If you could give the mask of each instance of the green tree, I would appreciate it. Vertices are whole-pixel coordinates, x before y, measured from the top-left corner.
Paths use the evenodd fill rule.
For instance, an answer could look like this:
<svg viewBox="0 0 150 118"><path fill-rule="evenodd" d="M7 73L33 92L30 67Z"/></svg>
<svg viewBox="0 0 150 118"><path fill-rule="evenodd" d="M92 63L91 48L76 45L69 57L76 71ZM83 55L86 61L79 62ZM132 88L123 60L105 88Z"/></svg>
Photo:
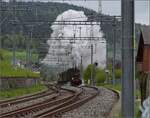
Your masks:
<svg viewBox="0 0 150 118"><path fill-rule="evenodd" d="M115 77L116 79L120 79L121 77L121 73L122 75L121 69L116 69L115 72Z"/></svg>
<svg viewBox="0 0 150 118"><path fill-rule="evenodd" d="M106 79L106 75L104 70L100 68L97 68L96 71L95 77L96 83L104 83L104 82Z"/></svg>
<svg viewBox="0 0 150 118"><path fill-rule="evenodd" d="M86 84L88 84L88 82L90 79L91 75L91 71L92 65L91 64L89 65L88 66L85 70L83 74L84 82Z"/></svg>
<svg viewBox="0 0 150 118"><path fill-rule="evenodd" d="M105 71L104 70L100 68L96 68L95 70L94 77L96 81L96 83L104 83L106 76L105 75ZM88 65L83 74L84 82L86 84L88 84L89 79L90 81L91 73L92 65L90 65L92 64Z"/></svg>

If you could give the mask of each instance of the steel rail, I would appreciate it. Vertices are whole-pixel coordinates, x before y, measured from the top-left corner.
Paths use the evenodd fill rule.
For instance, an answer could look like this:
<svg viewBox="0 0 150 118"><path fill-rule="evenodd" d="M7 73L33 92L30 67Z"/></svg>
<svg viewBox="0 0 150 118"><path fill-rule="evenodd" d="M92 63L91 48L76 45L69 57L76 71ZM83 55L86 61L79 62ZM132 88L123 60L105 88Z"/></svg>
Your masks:
<svg viewBox="0 0 150 118"><path fill-rule="evenodd" d="M36 117L40 118L39 117L44 115L52 111L54 111L64 106L64 105L68 105L72 103L73 101L77 100L78 96L82 94L83 91L80 91L78 92L73 96L69 99L59 104L49 108L49 109L41 113L36 113L38 114L33 115L33 118L38 118Z"/></svg>
<svg viewBox="0 0 150 118"><path fill-rule="evenodd" d="M71 92L72 94L67 96L63 96L63 98L55 99L57 100L52 101L52 99L41 102L43 103L39 103L29 106L27 106L27 107L16 110L6 113L0 115L0 118L16 117L20 117L28 115L28 114L38 112L42 110L48 108L46 107L51 107L61 103L62 102L66 101L66 100L70 99L74 96L76 92L72 90L64 89L60 89L63 90L68 90L66 91L70 93ZM57 97L59 97L58 95ZM60 97L62 97L61 95Z"/></svg>
<svg viewBox="0 0 150 118"><path fill-rule="evenodd" d="M8 104L10 102L22 99L34 96L42 94L48 92L48 90L43 90L45 91L38 92L34 94L27 95L19 97L6 100L4 100L0 101L0 105L6 103Z"/></svg>
<svg viewBox="0 0 150 118"><path fill-rule="evenodd" d="M97 88L93 87L90 87L86 86L86 87L95 89L97 91L92 95L90 95L83 98L79 98L81 94L77 96L75 96L71 99L67 101L64 103L60 104L57 106L55 106L55 107L48 110L47 111L40 114L35 115L32 117L37 118L37 117L39 118L48 117L52 117L58 114L62 114L63 113L71 110L81 106L82 105L92 99L97 96L99 92ZM83 87L82 88L83 90Z"/></svg>
<svg viewBox="0 0 150 118"><path fill-rule="evenodd" d="M5 107L7 107L21 103L32 100L43 97L48 96L55 93L56 92L45 92L47 93L44 92L43 94L39 94L37 95L31 96L21 99L19 99L11 101L4 103L0 104L1 109L2 108Z"/></svg>
<svg viewBox="0 0 150 118"><path fill-rule="evenodd" d="M49 102L55 99L60 95L58 94L55 94L51 95L51 97L49 99L35 104L24 107L11 111L0 114L0 118L3 117L10 117L14 115L15 117L17 113L17 115L24 113L23 112L25 113L30 110L33 110L31 109L35 107L34 106L40 105L46 103L44 102Z"/></svg>

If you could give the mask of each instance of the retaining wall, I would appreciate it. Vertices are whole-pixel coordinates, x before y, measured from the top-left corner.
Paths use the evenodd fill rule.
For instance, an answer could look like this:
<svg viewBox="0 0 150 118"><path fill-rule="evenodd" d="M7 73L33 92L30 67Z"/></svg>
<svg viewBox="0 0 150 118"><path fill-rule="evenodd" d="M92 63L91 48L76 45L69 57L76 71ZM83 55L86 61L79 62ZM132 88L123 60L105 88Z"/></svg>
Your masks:
<svg viewBox="0 0 150 118"><path fill-rule="evenodd" d="M1 77L0 80L0 89L7 89L14 88L25 87L29 87L38 83L39 82L39 78L31 78L17 77Z"/></svg>

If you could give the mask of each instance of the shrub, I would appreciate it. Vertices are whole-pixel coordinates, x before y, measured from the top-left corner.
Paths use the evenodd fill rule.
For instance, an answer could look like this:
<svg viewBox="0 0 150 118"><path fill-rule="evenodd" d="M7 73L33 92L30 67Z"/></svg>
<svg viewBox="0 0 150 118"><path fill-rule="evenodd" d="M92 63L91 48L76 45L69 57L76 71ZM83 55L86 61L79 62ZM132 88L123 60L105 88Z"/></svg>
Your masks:
<svg viewBox="0 0 150 118"><path fill-rule="evenodd" d="M35 73L30 70L24 68L24 69L18 67L16 68L13 67L11 63L12 57L12 52L7 50L1 49L0 50L0 77L40 77L40 74L39 73ZM16 52L17 59L18 58L24 58L25 60L25 52ZM2 61L1 59L2 57Z"/></svg>
<svg viewBox="0 0 150 118"><path fill-rule="evenodd" d="M106 76L105 75L105 71L103 69L97 68L96 67L95 74L94 73L95 77L96 83L103 83L105 80ZM88 82L91 76L91 73L92 65L89 65L85 70L83 74L83 76L85 84L88 84Z"/></svg>
<svg viewBox="0 0 150 118"><path fill-rule="evenodd" d="M0 48L0 61L4 59L4 54L2 50Z"/></svg>
<svg viewBox="0 0 150 118"><path fill-rule="evenodd" d="M88 65L88 66L85 70L83 74L84 82L86 84L88 84L88 80L90 79L91 75L91 71L92 65Z"/></svg>
<svg viewBox="0 0 150 118"><path fill-rule="evenodd" d="M96 82L97 83L104 83L104 82L106 78L106 76L105 71L99 68L96 70L95 76Z"/></svg>
<svg viewBox="0 0 150 118"><path fill-rule="evenodd" d="M122 75L121 69L116 69L115 72L115 78L117 79L121 78L121 73Z"/></svg>
<svg viewBox="0 0 150 118"><path fill-rule="evenodd" d="M0 60L3 60L4 59L2 53L0 53Z"/></svg>

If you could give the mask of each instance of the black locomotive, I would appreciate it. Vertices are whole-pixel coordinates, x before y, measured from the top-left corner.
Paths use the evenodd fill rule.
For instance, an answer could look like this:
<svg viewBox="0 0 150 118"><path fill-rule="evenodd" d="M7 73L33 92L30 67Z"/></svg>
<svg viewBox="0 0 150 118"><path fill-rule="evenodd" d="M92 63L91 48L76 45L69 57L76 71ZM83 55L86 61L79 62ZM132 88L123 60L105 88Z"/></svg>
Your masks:
<svg viewBox="0 0 150 118"><path fill-rule="evenodd" d="M68 69L68 70L63 72L59 74L58 84L65 84L69 82L71 82L69 83L73 86L78 86L82 84L82 80L80 78L80 70L76 68L72 68Z"/></svg>

